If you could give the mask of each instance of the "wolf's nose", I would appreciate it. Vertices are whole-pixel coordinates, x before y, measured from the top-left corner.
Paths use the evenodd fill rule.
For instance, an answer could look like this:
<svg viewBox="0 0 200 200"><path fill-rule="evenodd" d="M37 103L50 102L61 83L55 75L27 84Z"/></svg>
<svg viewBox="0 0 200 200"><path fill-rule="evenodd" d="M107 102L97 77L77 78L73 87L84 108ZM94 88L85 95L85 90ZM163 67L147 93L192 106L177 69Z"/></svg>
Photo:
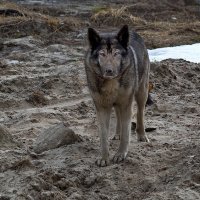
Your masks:
<svg viewBox="0 0 200 200"><path fill-rule="evenodd" d="M106 74L108 75L112 75L113 74L113 70L111 69L106 69Z"/></svg>

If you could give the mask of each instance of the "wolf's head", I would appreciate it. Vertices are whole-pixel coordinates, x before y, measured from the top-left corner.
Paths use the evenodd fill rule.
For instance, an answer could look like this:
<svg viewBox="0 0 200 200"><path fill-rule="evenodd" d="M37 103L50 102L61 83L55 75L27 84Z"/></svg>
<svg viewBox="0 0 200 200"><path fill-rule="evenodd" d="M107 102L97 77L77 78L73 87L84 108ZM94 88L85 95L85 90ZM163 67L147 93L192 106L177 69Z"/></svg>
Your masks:
<svg viewBox="0 0 200 200"><path fill-rule="evenodd" d="M122 74L129 64L130 60L128 56L129 31L127 25L124 25L120 30L119 32L114 34L115 33L98 34L94 29L90 28L88 30L88 39L90 47L91 52L90 57L90 65L93 69L96 74L101 77L105 79L112 79L118 77Z"/></svg>

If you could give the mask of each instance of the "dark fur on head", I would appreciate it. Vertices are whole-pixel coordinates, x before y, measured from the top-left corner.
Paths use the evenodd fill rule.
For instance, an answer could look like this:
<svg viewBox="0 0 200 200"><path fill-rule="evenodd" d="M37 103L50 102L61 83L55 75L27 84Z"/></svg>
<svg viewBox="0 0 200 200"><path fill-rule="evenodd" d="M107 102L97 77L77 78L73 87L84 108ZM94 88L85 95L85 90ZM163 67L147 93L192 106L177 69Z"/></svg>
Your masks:
<svg viewBox="0 0 200 200"><path fill-rule="evenodd" d="M92 28L88 28L88 40L90 44L92 50L96 49L100 43L101 41L101 39L98 33Z"/></svg>
<svg viewBox="0 0 200 200"><path fill-rule="evenodd" d="M92 66L93 66L93 69L97 75L106 79L110 79L118 77L123 71L130 62L128 61L127 57L128 53L129 37L129 33L128 26L124 25L120 30L119 32L114 34L115 33L101 34L101 35L91 28L88 29L88 39L91 51L90 61Z"/></svg>
<svg viewBox="0 0 200 200"><path fill-rule="evenodd" d="M100 36L93 28L88 28L88 39L91 49L93 50L97 49L100 44L101 44L103 38L104 39L108 39L106 41L108 48L110 48L111 42L110 40L112 35L105 35ZM128 44L129 40L129 30L127 25L124 25L120 30L115 36L119 43L123 48L127 49ZM105 37L107 36L107 38Z"/></svg>
<svg viewBox="0 0 200 200"><path fill-rule="evenodd" d="M126 25L124 25L117 35L117 38L120 44L121 44L126 50L128 45L129 39L129 33L128 26Z"/></svg>

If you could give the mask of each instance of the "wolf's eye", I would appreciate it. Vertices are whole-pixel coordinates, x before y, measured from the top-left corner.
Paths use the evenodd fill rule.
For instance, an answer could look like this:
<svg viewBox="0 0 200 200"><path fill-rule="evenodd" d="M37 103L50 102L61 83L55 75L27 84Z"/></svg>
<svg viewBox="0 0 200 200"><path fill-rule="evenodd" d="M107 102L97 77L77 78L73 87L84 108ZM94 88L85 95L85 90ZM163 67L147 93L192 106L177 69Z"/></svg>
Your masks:
<svg viewBox="0 0 200 200"><path fill-rule="evenodd" d="M99 54L100 56L105 57L106 56L104 52L103 51L99 52Z"/></svg>
<svg viewBox="0 0 200 200"><path fill-rule="evenodd" d="M114 56L118 56L120 53L120 51L115 51L114 54Z"/></svg>

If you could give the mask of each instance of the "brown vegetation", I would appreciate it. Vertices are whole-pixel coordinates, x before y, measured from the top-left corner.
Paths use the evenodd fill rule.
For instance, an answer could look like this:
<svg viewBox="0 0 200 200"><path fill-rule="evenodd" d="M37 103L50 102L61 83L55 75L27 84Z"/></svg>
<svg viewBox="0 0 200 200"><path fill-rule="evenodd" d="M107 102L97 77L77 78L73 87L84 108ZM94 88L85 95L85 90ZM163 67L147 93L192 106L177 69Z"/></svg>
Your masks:
<svg viewBox="0 0 200 200"><path fill-rule="evenodd" d="M0 5L0 9L12 9L22 14L22 16L10 16L0 15L0 33L1 37L12 38L10 37L16 38L31 35L38 35L47 37L51 37L53 34L60 33L66 33L66 32L74 30L75 28L80 26L82 22L80 19L73 18L69 16L69 17L60 18L46 14L42 14L41 12L34 11L34 9L29 9L23 6L18 5L13 3L1 3Z"/></svg>
<svg viewBox="0 0 200 200"><path fill-rule="evenodd" d="M134 3L133 5L123 6L119 5L115 7L111 7L96 9L91 18L91 23L95 26L102 28L106 26L109 27L118 27L124 24L130 25L133 29L141 34L145 39L146 44L148 48L152 48L177 45L194 43L200 41L200 23L198 13L192 12L186 7L179 5L174 5L166 1L158 2L155 6L155 3L148 1L150 2L144 2Z"/></svg>

